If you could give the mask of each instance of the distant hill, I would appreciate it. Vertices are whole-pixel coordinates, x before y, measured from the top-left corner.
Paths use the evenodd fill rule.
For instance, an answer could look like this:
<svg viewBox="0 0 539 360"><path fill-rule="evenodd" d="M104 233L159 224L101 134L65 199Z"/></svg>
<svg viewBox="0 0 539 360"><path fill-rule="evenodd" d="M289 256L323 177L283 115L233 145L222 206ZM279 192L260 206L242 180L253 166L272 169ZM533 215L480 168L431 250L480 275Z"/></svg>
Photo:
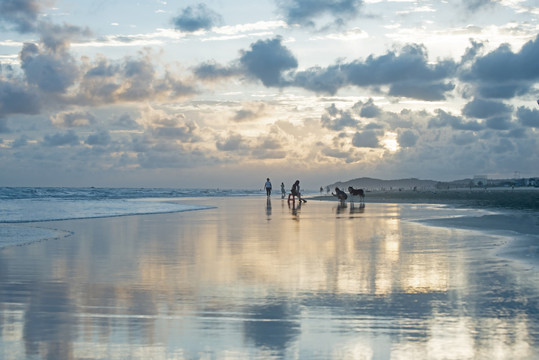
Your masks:
<svg viewBox="0 0 539 360"><path fill-rule="evenodd" d="M367 190L412 190L449 189L464 188L482 186L477 184L474 179L469 178L450 181L421 180L414 178L391 180L385 180L366 177L362 177L342 182L342 181L328 185L332 191L336 186L346 191L349 186L356 188L361 188ZM487 184L488 187L516 186L532 186L539 187L539 177L515 179L488 179Z"/></svg>
<svg viewBox="0 0 539 360"><path fill-rule="evenodd" d="M362 188L368 190L384 190L397 189L410 190L415 188L419 190L434 189L439 182L432 180L422 180L414 178L394 180L386 180L364 177L341 182L338 182L328 185L332 191L336 187L346 190L349 186L356 188Z"/></svg>

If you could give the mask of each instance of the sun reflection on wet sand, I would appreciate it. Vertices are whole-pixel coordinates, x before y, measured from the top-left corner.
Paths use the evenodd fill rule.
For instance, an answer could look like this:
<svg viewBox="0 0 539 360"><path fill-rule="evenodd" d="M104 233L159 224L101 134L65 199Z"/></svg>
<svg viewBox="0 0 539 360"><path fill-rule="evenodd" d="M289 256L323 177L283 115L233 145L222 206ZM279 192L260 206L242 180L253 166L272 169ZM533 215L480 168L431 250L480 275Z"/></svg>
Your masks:
<svg viewBox="0 0 539 360"><path fill-rule="evenodd" d="M428 217L432 209L416 205L367 204L363 210L349 204L343 207L335 203L313 202L288 207L286 201L255 198L211 199L218 208L199 212L58 222L48 226L75 232L73 236L55 241L2 250L0 257L0 359L55 358L145 358L168 359L201 358L364 358L368 359L403 358L456 359L479 358L532 358L538 354L537 277L517 271L505 260L491 256L488 252L500 243L500 238L475 232L428 226L400 219Z"/></svg>

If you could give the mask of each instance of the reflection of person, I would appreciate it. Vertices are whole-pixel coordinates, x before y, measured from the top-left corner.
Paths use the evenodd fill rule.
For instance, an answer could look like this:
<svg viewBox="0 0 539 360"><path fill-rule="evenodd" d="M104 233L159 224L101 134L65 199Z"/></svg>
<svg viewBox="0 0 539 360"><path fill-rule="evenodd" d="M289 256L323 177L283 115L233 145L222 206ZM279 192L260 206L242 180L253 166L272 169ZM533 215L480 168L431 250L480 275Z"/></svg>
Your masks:
<svg viewBox="0 0 539 360"><path fill-rule="evenodd" d="M291 190L291 194L295 196L297 196L300 201L307 202L306 200L301 198L300 188L299 183L300 183L299 180L295 180L297 181L293 184L293 186Z"/></svg>
<svg viewBox="0 0 539 360"><path fill-rule="evenodd" d="M265 189L268 197L269 196L271 195L272 185L269 178L267 178L267 180L264 186Z"/></svg>
<svg viewBox="0 0 539 360"><path fill-rule="evenodd" d="M335 187L335 194L332 193L332 195L337 197L341 202L344 202L347 198L347 194L343 191L341 190L337 187Z"/></svg>
<svg viewBox="0 0 539 360"><path fill-rule="evenodd" d="M282 199L284 199L286 194L285 186L284 183L281 183L281 189Z"/></svg>

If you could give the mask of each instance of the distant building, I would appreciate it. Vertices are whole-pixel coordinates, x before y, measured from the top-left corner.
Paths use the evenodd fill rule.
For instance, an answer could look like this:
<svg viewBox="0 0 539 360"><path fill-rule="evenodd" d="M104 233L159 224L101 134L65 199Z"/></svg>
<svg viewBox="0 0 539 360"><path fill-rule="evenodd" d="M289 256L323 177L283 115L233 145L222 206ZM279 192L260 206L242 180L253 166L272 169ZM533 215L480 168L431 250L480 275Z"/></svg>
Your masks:
<svg viewBox="0 0 539 360"><path fill-rule="evenodd" d="M486 186L488 183L488 176L486 175L474 175L473 180L474 187L475 186Z"/></svg>

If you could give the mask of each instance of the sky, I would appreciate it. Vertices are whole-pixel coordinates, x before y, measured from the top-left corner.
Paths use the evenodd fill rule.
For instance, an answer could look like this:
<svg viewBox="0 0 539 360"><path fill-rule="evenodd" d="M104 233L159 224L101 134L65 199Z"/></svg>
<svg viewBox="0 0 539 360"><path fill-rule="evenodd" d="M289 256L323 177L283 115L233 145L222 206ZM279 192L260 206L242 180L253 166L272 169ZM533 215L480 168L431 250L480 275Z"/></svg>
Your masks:
<svg viewBox="0 0 539 360"><path fill-rule="evenodd" d="M502 178L539 176L539 0L449 0L445 1L371 0L209 0L204 2L152 0L0 0L0 186L77 186L215 188L262 188L268 176L277 188L282 181L288 187L298 178L306 189L361 177L388 179L415 178L444 181L483 176Z"/></svg>

